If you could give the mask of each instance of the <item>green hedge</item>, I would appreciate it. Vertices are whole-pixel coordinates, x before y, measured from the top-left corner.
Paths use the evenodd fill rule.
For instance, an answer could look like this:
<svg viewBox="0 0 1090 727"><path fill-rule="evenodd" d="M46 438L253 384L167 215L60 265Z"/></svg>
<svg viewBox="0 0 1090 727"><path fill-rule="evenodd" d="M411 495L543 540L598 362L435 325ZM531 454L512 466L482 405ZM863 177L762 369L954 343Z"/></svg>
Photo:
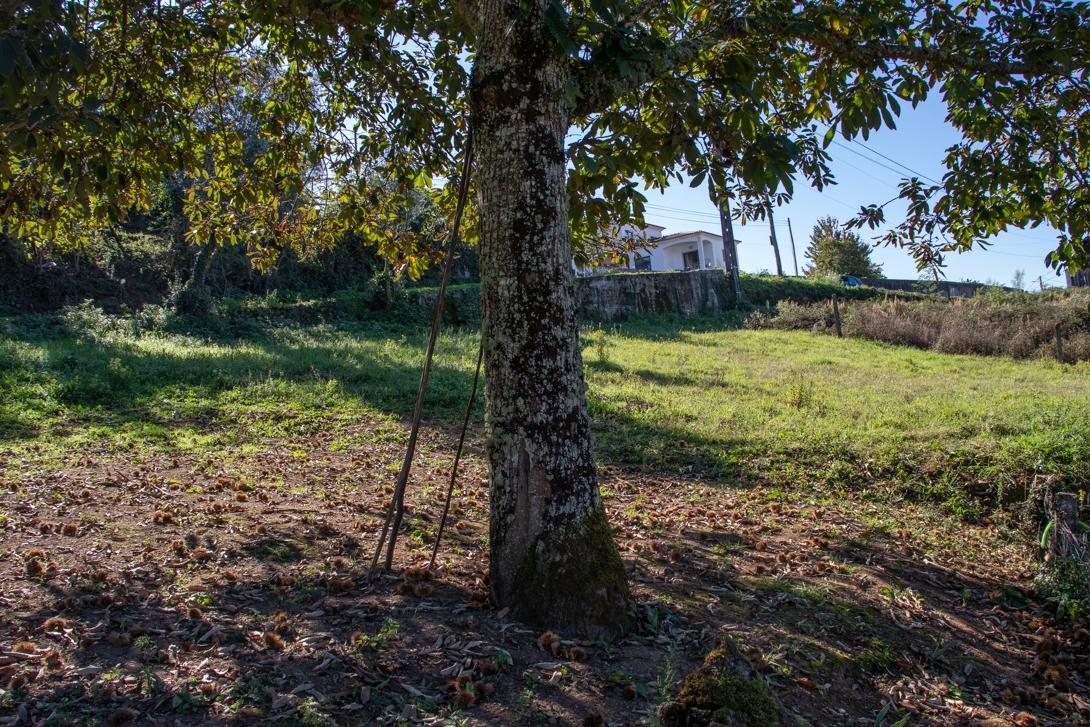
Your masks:
<svg viewBox="0 0 1090 727"><path fill-rule="evenodd" d="M753 275L742 273L740 279L743 298L751 306L777 305L781 300L804 304L829 300L834 294L846 299L859 300L884 299L916 299L927 297L922 294L888 290L866 286L857 286L849 287L829 279L816 279L797 277L792 278L775 276Z"/></svg>

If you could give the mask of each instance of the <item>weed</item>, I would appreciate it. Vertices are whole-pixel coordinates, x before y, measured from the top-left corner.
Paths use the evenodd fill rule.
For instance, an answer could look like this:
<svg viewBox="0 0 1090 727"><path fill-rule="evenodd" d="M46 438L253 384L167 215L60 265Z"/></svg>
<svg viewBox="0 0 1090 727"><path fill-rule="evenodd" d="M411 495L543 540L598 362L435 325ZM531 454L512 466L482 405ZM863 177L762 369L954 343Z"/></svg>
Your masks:
<svg viewBox="0 0 1090 727"><path fill-rule="evenodd" d="M214 598L209 594L205 592L196 592L190 597L193 603L198 606L207 608L212 606L214 602Z"/></svg>
<svg viewBox="0 0 1090 727"><path fill-rule="evenodd" d="M610 359L610 352L613 347L604 330L600 328L593 328L587 336L587 341L594 348L596 359L596 363L600 366L604 366L608 364Z"/></svg>
<svg viewBox="0 0 1090 727"><path fill-rule="evenodd" d="M677 639L672 639L669 644L667 652L663 660L659 665L657 681L652 685L652 691L659 702L670 701L676 685L682 675L681 660L681 645Z"/></svg>
<svg viewBox="0 0 1090 727"><path fill-rule="evenodd" d="M800 377L792 381L788 389L787 402L788 406L794 409L799 410L810 408L813 404L816 398L816 388L813 380Z"/></svg>
<svg viewBox="0 0 1090 727"><path fill-rule="evenodd" d="M144 694L150 696L157 694L165 688L164 682L151 667L143 667L137 675L136 690Z"/></svg>
<svg viewBox="0 0 1090 727"><path fill-rule="evenodd" d="M855 664L864 669L886 669L894 662L894 655L892 645L878 638L873 638L867 644L854 658Z"/></svg>
<svg viewBox="0 0 1090 727"><path fill-rule="evenodd" d="M352 637L352 641L355 646L362 650L380 650L385 647L388 643L397 637L400 627L400 623L396 620L388 617L384 621L377 633L373 635L369 635L362 632L356 632Z"/></svg>
<svg viewBox="0 0 1090 727"><path fill-rule="evenodd" d="M1055 604L1057 615L1060 619L1069 619L1073 622L1090 615L1090 568L1085 562L1070 558L1060 557L1044 562L1034 581L1038 592Z"/></svg>

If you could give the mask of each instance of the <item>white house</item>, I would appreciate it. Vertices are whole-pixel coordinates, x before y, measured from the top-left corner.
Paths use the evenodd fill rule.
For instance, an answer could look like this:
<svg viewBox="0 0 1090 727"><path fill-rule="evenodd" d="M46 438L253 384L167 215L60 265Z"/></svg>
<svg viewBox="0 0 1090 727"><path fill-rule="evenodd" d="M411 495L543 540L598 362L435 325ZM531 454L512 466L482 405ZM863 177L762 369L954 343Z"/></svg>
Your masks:
<svg viewBox="0 0 1090 727"><path fill-rule="evenodd" d="M683 271L713 268L725 268L723 252L723 239L721 235L702 230L680 232L664 235L665 226L647 224L642 230L629 223L620 228L619 235L622 239L635 240L634 250L627 254L629 264L579 269L579 274L591 274L608 270L626 269L638 271Z"/></svg>

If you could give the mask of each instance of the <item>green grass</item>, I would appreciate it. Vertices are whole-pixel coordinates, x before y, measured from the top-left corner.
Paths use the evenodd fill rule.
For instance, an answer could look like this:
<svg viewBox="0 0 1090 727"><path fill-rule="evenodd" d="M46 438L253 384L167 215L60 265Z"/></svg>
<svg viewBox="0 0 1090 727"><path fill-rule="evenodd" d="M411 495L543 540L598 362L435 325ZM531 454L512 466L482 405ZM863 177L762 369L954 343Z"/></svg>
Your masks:
<svg viewBox="0 0 1090 727"><path fill-rule="evenodd" d="M1089 366L942 354L799 332L724 328L735 316L720 319L632 321L602 332L584 331L589 397L601 462L675 476L712 476L727 484L905 493L942 502L958 514L976 516L980 505L1019 492L1039 473L1057 474L1072 485L1090 480ZM372 322L333 324L252 323L236 336L157 331L139 333L94 317L80 321L35 317L0 319L0 454L0 467L59 460L86 451L228 452L267 447L277 439L332 434L325 447L344 450L363 442L400 442L413 403L424 343L423 334ZM454 425L468 395L476 346L475 332L446 332L439 345L426 411L432 423Z"/></svg>
<svg viewBox="0 0 1090 727"><path fill-rule="evenodd" d="M1086 482L1090 469L1083 454L1090 449L1090 414L1084 405L1090 395L1090 366L940 354L858 340L838 339L806 333L743 330L678 332L667 326L644 323L620 328L611 336L608 362L589 364L591 409L598 422L599 441L611 459L659 469L664 467L788 487L809 481L856 489L891 483L947 499L969 490L986 496L1002 489L1022 488L1038 473L1056 474L1073 484Z"/></svg>
<svg viewBox="0 0 1090 727"><path fill-rule="evenodd" d="M412 409L422 356L422 339L377 324L359 323L352 326L273 324L248 326L244 336L211 338L206 335L158 332L138 334L96 329L80 331L40 317L0 319L0 447L24 453L36 446L35 457L90 447L150 447L158 451L219 451L276 438L333 433L335 447L351 446L354 436L376 441L401 437L400 419ZM428 403L430 413L449 414L465 406L477 340L467 333L446 335L437 350ZM361 420L371 424L364 433L356 431Z"/></svg>

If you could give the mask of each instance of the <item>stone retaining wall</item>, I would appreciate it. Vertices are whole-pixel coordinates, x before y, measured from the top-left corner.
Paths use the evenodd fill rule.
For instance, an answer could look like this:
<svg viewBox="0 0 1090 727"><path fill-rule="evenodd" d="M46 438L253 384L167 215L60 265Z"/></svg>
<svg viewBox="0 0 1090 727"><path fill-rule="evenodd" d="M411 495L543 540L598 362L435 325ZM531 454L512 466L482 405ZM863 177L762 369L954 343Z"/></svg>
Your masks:
<svg viewBox="0 0 1090 727"><path fill-rule="evenodd" d="M578 278L576 286L581 319L608 322L642 314L663 313L687 316L710 315L724 312L736 306L733 291L724 271L717 269L684 272L622 273Z"/></svg>
<svg viewBox="0 0 1090 727"><path fill-rule="evenodd" d="M683 316L711 315L724 312L735 307L733 291L723 270L710 269L685 272L625 273L580 277L576 279L577 304L581 321L611 322L642 314L675 314ZM475 285L464 285L448 290L444 308L444 321L451 325L476 325L480 322L479 287ZM412 293L412 300L429 315L435 304L437 293L431 289Z"/></svg>

